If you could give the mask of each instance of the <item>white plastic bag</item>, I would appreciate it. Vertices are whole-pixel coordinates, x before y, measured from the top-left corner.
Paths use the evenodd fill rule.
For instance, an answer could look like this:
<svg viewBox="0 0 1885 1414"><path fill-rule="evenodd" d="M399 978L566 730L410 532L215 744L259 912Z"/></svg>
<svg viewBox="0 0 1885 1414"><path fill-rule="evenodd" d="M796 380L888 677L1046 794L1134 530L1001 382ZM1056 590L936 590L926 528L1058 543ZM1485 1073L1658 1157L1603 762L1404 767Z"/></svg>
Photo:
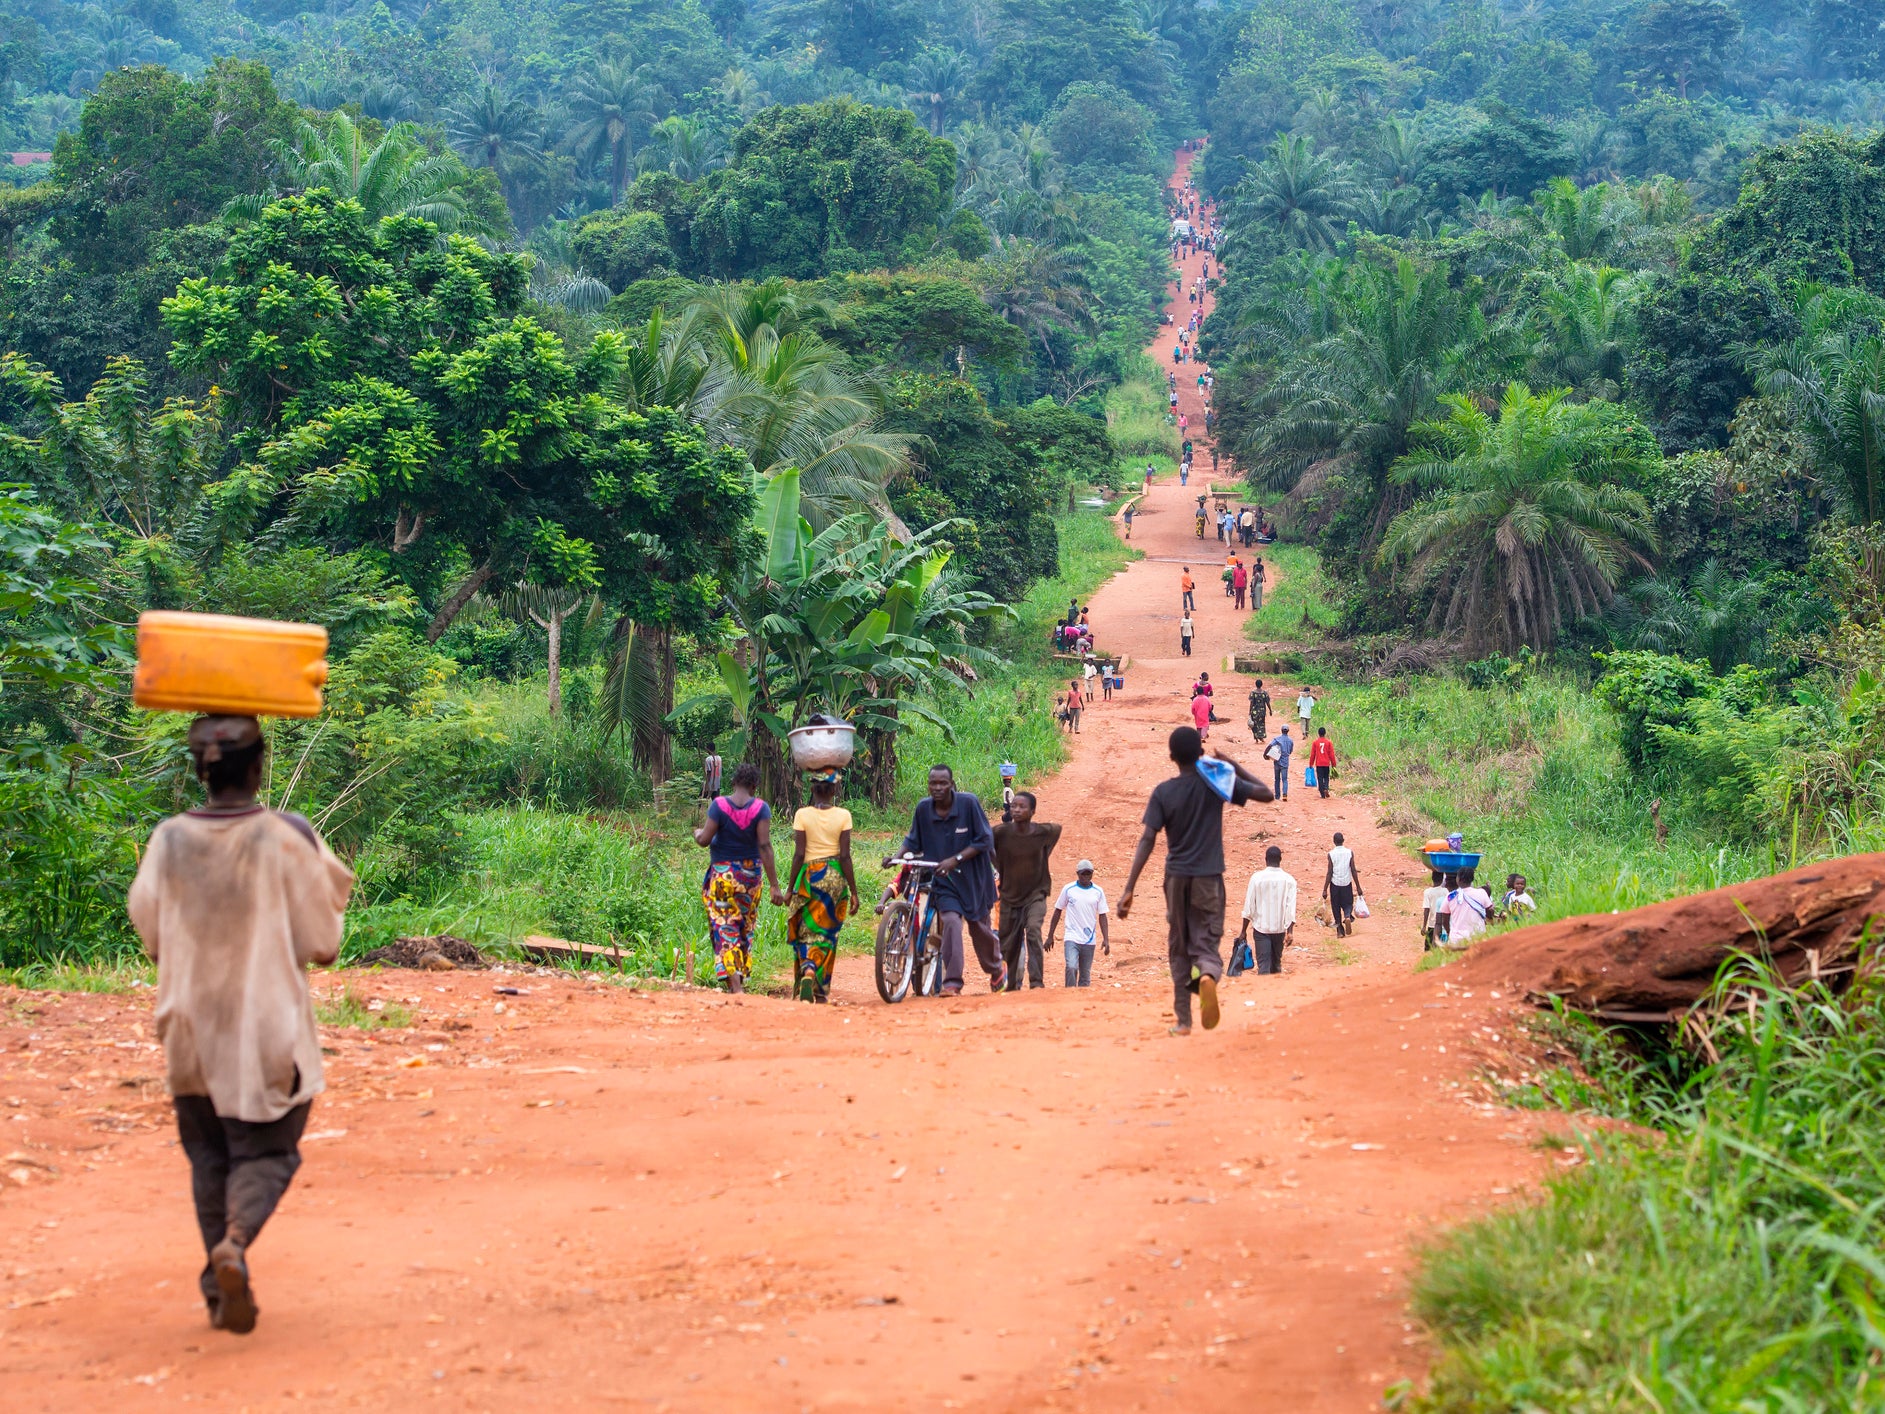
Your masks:
<svg viewBox="0 0 1885 1414"><path fill-rule="evenodd" d="M1370 917L1370 910L1364 897L1358 894L1354 898L1353 915L1357 920Z"/></svg>

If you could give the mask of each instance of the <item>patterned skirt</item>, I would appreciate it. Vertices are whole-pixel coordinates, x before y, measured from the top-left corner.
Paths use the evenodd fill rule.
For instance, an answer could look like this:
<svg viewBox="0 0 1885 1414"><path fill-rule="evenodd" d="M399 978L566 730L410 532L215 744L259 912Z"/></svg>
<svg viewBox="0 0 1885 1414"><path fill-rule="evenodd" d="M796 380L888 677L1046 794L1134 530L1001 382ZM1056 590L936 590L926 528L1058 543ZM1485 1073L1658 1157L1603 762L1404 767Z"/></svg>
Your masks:
<svg viewBox="0 0 1885 1414"><path fill-rule="evenodd" d="M759 859L712 862L703 879L702 896L708 916L716 979L723 984L735 976L743 981L750 971L762 877Z"/></svg>
<svg viewBox="0 0 1885 1414"><path fill-rule="evenodd" d="M788 940L796 955L794 995L806 1000L827 1001L841 925L850 912L852 900L839 862L835 859L808 861L795 881L788 917Z"/></svg>

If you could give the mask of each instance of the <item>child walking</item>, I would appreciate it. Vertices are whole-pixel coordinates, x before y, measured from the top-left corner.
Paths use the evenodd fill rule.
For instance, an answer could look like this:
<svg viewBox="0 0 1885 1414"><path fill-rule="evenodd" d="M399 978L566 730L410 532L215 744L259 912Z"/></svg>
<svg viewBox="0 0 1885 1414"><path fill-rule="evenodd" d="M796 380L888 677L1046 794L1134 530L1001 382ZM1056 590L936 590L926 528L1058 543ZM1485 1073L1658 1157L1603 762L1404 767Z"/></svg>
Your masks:
<svg viewBox="0 0 1885 1414"><path fill-rule="evenodd" d="M267 746L255 717L204 715L191 724L187 743L208 802L161 823L153 833L129 893L129 917L159 970L155 1017L183 1149L191 1164L194 1205L208 1260L198 1279L212 1327L243 1335L253 1330L258 1316L246 1257L300 1165L298 1146L315 1095L324 1089L320 1043L305 968L336 960L353 876L302 817L266 809L257 802Z"/></svg>
<svg viewBox="0 0 1885 1414"><path fill-rule="evenodd" d="M1070 987L1090 987L1092 965L1096 947L1110 955L1107 901L1103 890L1094 883L1094 866L1091 860L1083 859L1077 864L1075 881L1064 886L1055 904L1043 945L1045 951L1052 951L1056 931L1064 915L1067 921L1065 964L1065 986Z"/></svg>

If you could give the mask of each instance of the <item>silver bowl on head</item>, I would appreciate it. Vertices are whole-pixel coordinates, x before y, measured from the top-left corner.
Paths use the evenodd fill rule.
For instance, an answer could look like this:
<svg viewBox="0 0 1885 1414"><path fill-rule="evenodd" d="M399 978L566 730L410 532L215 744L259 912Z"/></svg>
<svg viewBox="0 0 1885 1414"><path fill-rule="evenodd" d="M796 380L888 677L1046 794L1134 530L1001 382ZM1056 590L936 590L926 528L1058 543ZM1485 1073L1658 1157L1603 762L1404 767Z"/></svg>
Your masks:
<svg viewBox="0 0 1885 1414"><path fill-rule="evenodd" d="M848 767L854 758L856 730L850 723L833 722L797 727L787 733L795 768L809 771Z"/></svg>

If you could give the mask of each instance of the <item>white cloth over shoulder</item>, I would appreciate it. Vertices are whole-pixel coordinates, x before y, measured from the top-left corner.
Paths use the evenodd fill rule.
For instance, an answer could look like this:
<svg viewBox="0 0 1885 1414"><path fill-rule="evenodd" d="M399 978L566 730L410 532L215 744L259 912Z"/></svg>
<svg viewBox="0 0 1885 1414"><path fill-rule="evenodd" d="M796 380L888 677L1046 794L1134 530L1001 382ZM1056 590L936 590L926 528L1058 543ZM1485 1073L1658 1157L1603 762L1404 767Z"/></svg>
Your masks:
<svg viewBox="0 0 1885 1414"><path fill-rule="evenodd" d="M1292 875L1278 867L1266 867L1252 875L1247 888L1242 916L1257 933L1276 934L1286 932L1295 922L1297 882Z"/></svg>
<svg viewBox="0 0 1885 1414"><path fill-rule="evenodd" d="M219 1117L270 1123L324 1088L319 1038L305 971L307 964L335 959L354 875L323 843L277 812L259 810L239 815L186 814L164 821L153 834L128 897L131 920L159 969L156 1027L167 1056L167 1087L172 1095L208 1095Z"/></svg>

